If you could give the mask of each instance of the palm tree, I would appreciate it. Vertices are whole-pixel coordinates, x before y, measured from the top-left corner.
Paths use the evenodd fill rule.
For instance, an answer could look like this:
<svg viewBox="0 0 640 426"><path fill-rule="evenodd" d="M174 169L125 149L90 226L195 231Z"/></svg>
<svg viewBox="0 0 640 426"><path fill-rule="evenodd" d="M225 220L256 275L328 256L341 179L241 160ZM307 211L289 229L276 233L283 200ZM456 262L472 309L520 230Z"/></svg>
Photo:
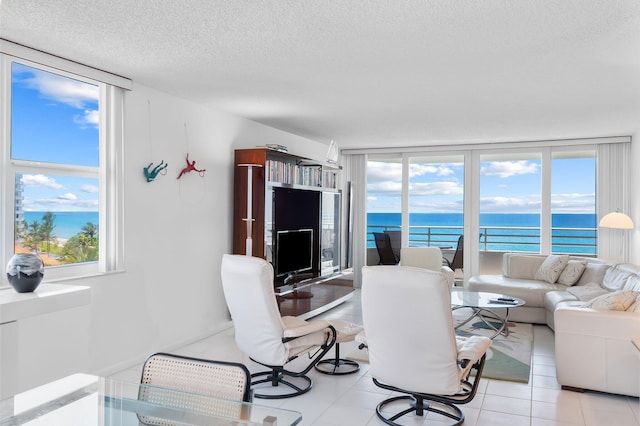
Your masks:
<svg viewBox="0 0 640 426"><path fill-rule="evenodd" d="M47 242L47 253L51 252L50 251L50 242L56 238L53 234L53 230L55 227L54 223L55 219L55 215L51 212L46 212L42 218L42 223L40 227L40 232L42 236L42 240Z"/></svg>
<svg viewBox="0 0 640 426"><path fill-rule="evenodd" d="M25 244L32 249L38 250L38 245L41 240L40 224L36 219L34 221L28 224L27 227L26 237Z"/></svg>
<svg viewBox="0 0 640 426"><path fill-rule="evenodd" d="M90 238L97 236L98 232L98 227L97 225L90 222L87 222L81 229L83 234Z"/></svg>

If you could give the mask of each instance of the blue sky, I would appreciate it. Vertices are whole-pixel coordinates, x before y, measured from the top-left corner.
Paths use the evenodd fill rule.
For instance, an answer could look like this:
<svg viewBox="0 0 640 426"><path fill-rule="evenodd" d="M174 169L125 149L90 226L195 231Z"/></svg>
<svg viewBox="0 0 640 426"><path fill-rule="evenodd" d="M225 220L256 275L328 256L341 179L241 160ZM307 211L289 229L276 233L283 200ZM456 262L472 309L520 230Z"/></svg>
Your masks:
<svg viewBox="0 0 640 426"><path fill-rule="evenodd" d="M13 159L96 167L99 165L98 101L99 97L99 87L94 85L16 63L12 63L12 118L11 122L12 146L11 155ZM25 211L98 211L98 179L69 176L24 173L22 177L24 196L23 207Z"/></svg>
<svg viewBox="0 0 640 426"><path fill-rule="evenodd" d="M539 159L487 161L481 162L480 179L480 209L482 213L539 213L540 205L541 176ZM462 157L456 159L452 157L445 162L417 162L410 164L410 190L409 209L411 213L463 213L464 172ZM552 159L552 213L595 213L595 158L577 158L561 159ZM370 161L368 165L368 212L401 212L401 162L380 162Z"/></svg>

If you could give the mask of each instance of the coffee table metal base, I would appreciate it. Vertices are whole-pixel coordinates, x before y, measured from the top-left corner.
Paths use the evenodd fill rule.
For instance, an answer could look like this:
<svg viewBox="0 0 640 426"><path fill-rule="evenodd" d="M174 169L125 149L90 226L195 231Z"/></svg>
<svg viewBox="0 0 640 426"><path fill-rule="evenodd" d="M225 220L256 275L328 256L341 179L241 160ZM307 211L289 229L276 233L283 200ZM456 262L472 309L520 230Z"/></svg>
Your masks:
<svg viewBox="0 0 640 426"><path fill-rule="evenodd" d="M454 311L458 309L465 308L471 309L473 311L471 315L461 323L455 326L454 329L457 330L471 321L475 318L480 319L486 326L495 331L494 335L489 338L493 339L502 333L506 338L509 334L509 329L507 325L509 312L509 308L506 307L505 317L502 317L490 309L466 306L455 306L451 308ZM497 326L489 320L495 320L499 324Z"/></svg>

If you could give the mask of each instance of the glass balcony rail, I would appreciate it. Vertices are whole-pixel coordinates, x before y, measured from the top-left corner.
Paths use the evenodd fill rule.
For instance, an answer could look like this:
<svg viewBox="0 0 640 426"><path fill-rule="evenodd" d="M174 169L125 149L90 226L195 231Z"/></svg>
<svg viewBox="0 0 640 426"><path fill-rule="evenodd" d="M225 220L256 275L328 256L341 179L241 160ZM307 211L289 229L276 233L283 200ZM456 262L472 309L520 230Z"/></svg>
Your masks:
<svg viewBox="0 0 640 426"><path fill-rule="evenodd" d="M506 252L510 251L540 253L540 227L480 227L480 251L489 251ZM597 228L567 228L553 227L551 237L552 253L559 254L572 254L592 256L597 254ZM464 228L457 226L409 226L409 246L437 246L443 248L456 248L458 238L462 233ZM401 231L401 227L396 225L376 225L368 227L367 242L367 247L372 248L376 247L372 232Z"/></svg>

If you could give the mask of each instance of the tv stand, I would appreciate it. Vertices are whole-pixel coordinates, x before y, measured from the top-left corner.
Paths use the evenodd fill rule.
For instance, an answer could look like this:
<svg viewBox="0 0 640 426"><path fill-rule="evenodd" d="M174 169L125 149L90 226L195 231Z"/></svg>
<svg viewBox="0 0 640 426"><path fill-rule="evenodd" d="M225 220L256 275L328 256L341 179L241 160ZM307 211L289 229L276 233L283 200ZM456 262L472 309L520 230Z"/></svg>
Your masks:
<svg viewBox="0 0 640 426"><path fill-rule="evenodd" d="M282 297L288 299L307 299L313 297L313 293L309 291L298 290L300 283L304 282L304 280L313 276L313 273L289 273L285 278L282 283L286 286L290 282L295 279L299 279L302 281L293 283L291 287L292 291L283 295Z"/></svg>

